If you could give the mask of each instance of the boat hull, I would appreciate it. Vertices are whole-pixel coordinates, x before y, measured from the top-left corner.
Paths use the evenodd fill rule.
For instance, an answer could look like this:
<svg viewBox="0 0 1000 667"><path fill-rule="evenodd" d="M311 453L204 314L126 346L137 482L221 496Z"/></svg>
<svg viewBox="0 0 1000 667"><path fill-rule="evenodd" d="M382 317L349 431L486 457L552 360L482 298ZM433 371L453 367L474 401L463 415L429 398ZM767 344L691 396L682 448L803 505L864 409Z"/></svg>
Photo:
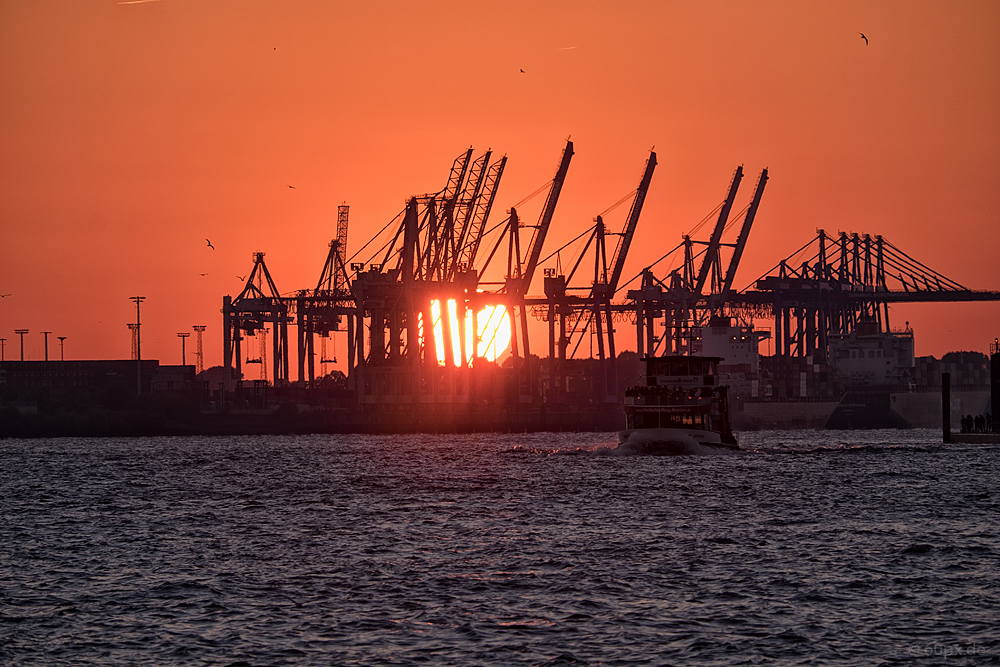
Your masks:
<svg viewBox="0 0 1000 667"><path fill-rule="evenodd" d="M704 455L732 453L740 450L737 444L722 442L720 435L716 432L693 429L663 428L649 428L647 429L627 429L619 433L620 445L634 450L637 454L670 456L675 455Z"/></svg>

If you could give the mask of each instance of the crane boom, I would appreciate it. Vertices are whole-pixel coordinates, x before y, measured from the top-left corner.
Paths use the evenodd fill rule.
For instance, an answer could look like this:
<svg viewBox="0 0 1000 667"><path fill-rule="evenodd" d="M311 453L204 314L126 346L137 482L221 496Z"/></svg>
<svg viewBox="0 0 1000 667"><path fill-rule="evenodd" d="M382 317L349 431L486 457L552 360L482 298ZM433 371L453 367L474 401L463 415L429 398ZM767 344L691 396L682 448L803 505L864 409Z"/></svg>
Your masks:
<svg viewBox="0 0 1000 667"><path fill-rule="evenodd" d="M721 237L729 216L742 176L742 165L737 168L731 184L728 195L720 212L716 226L704 256L695 287L694 292L700 295L708 276L710 268L718 256L718 250Z"/></svg>
<svg viewBox="0 0 1000 667"><path fill-rule="evenodd" d="M459 155L454 161L450 172L448 181L444 189L440 194L441 201L449 201L455 198L461 190L469 165L469 161L472 157L474 149L470 147L467 151Z"/></svg>
<svg viewBox="0 0 1000 667"><path fill-rule="evenodd" d="M489 169L475 206L475 210L469 223L465 241L462 247L460 259L469 269L473 267L478 250L494 200L497 188L503 173L507 158L504 156L499 160L493 163Z"/></svg>
<svg viewBox="0 0 1000 667"><path fill-rule="evenodd" d="M454 160L446 186L441 192L431 197L428 203L429 214L424 217L421 226L428 225L428 241L420 260L429 276L440 270L442 264L447 264L453 247L455 224L456 207L467 177L474 149L470 147L467 151L460 155Z"/></svg>
<svg viewBox="0 0 1000 667"><path fill-rule="evenodd" d="M476 159L472 166L461 195L458 198L454 215L455 220L454 241L454 265L460 261L463 247L465 247L470 229L470 223L473 219L487 173L491 151L487 150L483 155ZM448 271L448 276L452 276L457 267L452 265Z"/></svg>
<svg viewBox="0 0 1000 667"><path fill-rule="evenodd" d="M612 296L617 289L618 284L641 211L651 180L653 172L657 164L655 152L651 151L647 161L644 173L637 190L620 243L616 252L611 277L609 281L609 292Z"/></svg>
<svg viewBox="0 0 1000 667"><path fill-rule="evenodd" d="M748 210L729 265L722 289L722 294L728 293L732 287L733 281L751 229L768 176L767 168L761 172L752 202Z"/></svg>
<svg viewBox="0 0 1000 667"><path fill-rule="evenodd" d="M551 222L573 153L573 145L571 141L567 140L560 164L552 183L536 230L532 238L530 251L523 276L522 289L525 293L528 290L539 259L544 240Z"/></svg>
<svg viewBox="0 0 1000 667"><path fill-rule="evenodd" d="M349 205L343 204L338 207L337 234L336 245L337 243L337 257L339 266L335 268L334 289L339 292L346 292L349 284L348 277L346 271L346 258L348 227L349 209Z"/></svg>

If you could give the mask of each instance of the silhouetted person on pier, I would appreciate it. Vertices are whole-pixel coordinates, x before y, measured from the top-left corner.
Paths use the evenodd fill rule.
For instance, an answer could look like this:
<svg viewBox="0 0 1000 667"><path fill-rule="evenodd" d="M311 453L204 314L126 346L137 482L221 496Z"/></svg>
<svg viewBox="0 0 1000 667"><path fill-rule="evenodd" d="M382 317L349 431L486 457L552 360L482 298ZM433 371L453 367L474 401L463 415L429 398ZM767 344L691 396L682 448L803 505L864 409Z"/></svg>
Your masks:
<svg viewBox="0 0 1000 667"><path fill-rule="evenodd" d="M961 432L966 433L971 432L973 427L973 421L971 415L963 415L961 423Z"/></svg>

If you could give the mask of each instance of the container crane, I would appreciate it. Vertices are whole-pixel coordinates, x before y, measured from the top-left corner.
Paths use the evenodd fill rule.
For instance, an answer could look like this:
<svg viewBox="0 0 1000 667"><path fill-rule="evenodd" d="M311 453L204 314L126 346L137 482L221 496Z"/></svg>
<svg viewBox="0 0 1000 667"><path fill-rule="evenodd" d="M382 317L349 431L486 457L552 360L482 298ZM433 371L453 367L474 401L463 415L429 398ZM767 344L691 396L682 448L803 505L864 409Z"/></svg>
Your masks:
<svg viewBox="0 0 1000 667"><path fill-rule="evenodd" d="M242 380L241 342L245 334L255 335L270 323L273 332L272 347L273 378L276 385L288 381L287 324L289 320L288 306L279 293L264 261L265 252L255 252L254 257L254 266L246 280L246 286L234 300L227 296L223 297L223 326L225 382L228 391L232 380Z"/></svg>
<svg viewBox="0 0 1000 667"><path fill-rule="evenodd" d="M338 207L337 220L337 237L330 242L328 254L315 290L301 290L294 298L295 310L298 326L298 368L300 380L306 380L311 388L315 381L315 347L314 338L317 334L325 341L333 331L340 331L343 318L347 317L349 321L346 328L348 335L348 376L353 374L353 339L355 328L352 321L355 313L354 297L350 289L346 256L349 216L349 206L343 204Z"/></svg>
<svg viewBox="0 0 1000 667"><path fill-rule="evenodd" d="M697 295L701 295L711 270L715 269L716 275L721 275L719 264L719 245L739 186L743 175L742 165L737 168L732 180L729 191L721 210L716 224L704 255L693 291Z"/></svg>

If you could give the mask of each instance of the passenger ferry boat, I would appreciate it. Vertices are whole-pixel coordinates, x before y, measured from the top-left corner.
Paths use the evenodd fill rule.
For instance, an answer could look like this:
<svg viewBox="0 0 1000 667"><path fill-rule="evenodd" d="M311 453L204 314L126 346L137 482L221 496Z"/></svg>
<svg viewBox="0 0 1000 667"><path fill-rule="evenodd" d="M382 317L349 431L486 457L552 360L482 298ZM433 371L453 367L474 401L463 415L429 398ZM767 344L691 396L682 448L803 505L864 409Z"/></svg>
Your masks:
<svg viewBox="0 0 1000 667"><path fill-rule="evenodd" d="M740 450L731 427L727 387L718 385L718 366L722 358L702 356L662 356L645 358L646 369L645 384L626 389L625 401L626 429L619 434L620 443L644 454L676 455L721 453Z"/></svg>

